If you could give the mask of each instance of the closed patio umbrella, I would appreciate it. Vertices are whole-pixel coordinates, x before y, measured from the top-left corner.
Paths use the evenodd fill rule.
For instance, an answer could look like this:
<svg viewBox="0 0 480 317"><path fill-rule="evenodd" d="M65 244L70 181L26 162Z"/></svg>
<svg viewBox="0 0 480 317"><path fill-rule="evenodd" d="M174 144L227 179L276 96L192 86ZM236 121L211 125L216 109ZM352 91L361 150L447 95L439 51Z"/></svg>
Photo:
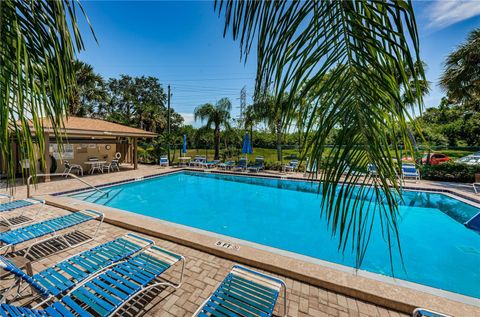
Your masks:
<svg viewBox="0 0 480 317"><path fill-rule="evenodd" d="M186 134L184 134L183 139L182 152L184 155L184 157L187 152L187 147Z"/></svg>
<svg viewBox="0 0 480 317"><path fill-rule="evenodd" d="M248 154L250 154L253 152L251 143L249 137L248 133L246 133L244 137L242 148L242 154L246 154L247 162L247 166L248 164Z"/></svg>

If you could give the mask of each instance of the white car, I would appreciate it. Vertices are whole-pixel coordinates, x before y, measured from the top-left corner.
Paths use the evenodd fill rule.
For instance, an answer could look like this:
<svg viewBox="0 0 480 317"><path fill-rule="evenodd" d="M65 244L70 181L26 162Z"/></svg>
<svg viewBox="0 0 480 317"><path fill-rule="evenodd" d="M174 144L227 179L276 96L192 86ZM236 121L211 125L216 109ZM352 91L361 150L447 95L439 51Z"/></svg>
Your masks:
<svg viewBox="0 0 480 317"><path fill-rule="evenodd" d="M457 163L461 163L471 165L480 165L480 152L477 152L470 155L460 158L456 160Z"/></svg>

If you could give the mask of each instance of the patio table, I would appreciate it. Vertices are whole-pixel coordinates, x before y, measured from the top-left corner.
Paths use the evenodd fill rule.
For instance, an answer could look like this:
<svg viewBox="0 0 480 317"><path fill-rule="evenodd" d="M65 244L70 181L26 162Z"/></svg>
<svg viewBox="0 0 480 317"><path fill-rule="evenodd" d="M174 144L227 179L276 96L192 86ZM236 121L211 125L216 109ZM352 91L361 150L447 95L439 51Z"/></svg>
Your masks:
<svg viewBox="0 0 480 317"><path fill-rule="evenodd" d="M92 174L93 174L94 171L97 170L101 171L103 173L102 165L108 163L105 161L87 161L83 163L86 165L90 165L89 173Z"/></svg>
<svg viewBox="0 0 480 317"><path fill-rule="evenodd" d="M186 166L187 164L191 159L191 157L179 157L181 167L182 166Z"/></svg>

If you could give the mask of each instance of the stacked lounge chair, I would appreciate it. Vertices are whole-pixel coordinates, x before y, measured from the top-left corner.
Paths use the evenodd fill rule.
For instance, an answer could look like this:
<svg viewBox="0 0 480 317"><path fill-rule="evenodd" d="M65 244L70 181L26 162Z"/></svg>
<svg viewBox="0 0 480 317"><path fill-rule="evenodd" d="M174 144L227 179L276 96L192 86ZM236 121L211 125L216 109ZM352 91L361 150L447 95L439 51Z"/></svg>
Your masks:
<svg viewBox="0 0 480 317"><path fill-rule="evenodd" d="M77 285L59 300L53 300L45 309L19 307L7 304L0 305L0 316L17 317L34 317L38 316L51 317L65 317L80 316L84 317L97 316L105 317L114 315L128 302L142 293L150 289L164 285L178 288L182 284L185 261L184 257L156 246L152 246L123 262L117 264L85 280ZM182 265L181 275L178 283L168 282L158 282L157 278L180 261Z"/></svg>
<svg viewBox="0 0 480 317"><path fill-rule="evenodd" d="M65 237L65 235L59 235L58 232L65 229L73 229L70 231L76 231L80 225L88 221L98 219L100 220L94 235L91 239L84 241L84 243L95 238L99 228L103 222L104 217L103 213L98 212L91 210L83 210L77 212L35 223L0 233L0 252L6 253L17 245L26 242L30 242L33 240L26 252L25 256L27 256L34 245L56 238L62 238L70 247L71 245ZM42 240L39 238L45 238Z"/></svg>
<svg viewBox="0 0 480 317"><path fill-rule="evenodd" d="M236 265L227 276L216 290L201 306L195 313L194 316L204 317L215 316L272 316L275 305L283 287L284 299L283 316L287 315L286 308L286 288L285 283L281 280L242 266Z"/></svg>

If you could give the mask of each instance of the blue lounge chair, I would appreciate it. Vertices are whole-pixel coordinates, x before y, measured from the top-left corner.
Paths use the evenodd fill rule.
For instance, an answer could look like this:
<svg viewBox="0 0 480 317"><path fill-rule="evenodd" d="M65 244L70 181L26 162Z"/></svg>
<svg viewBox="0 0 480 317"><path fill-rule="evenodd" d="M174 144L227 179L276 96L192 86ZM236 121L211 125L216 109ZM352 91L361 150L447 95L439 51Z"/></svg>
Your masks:
<svg viewBox="0 0 480 317"><path fill-rule="evenodd" d="M295 172L297 170L299 163L299 161L297 160L293 160L289 162L290 163L286 165L285 164L283 168L284 172Z"/></svg>
<svg viewBox="0 0 480 317"><path fill-rule="evenodd" d="M243 171L247 169L247 159L243 157L241 158L240 159L238 165L234 166L232 169L232 170L237 171Z"/></svg>
<svg viewBox="0 0 480 317"><path fill-rule="evenodd" d="M204 317L215 316L272 316L274 308L280 293L283 287L284 301L283 316L286 316L286 305L287 301L286 294L286 284L281 280L261 273L239 265L235 265L224 280L216 290L201 306L195 313L194 316Z"/></svg>
<svg viewBox="0 0 480 317"><path fill-rule="evenodd" d="M70 248L72 246L65 237L65 235L58 235L59 231L70 228L75 228L84 223L91 220L100 219L94 235L91 239L94 239L97 233L99 228L103 222L104 217L103 213L90 210L83 210L77 212L32 224L0 233L0 253L7 253L9 249L24 242L34 240L34 242L30 244L24 256L26 257L34 245L56 238L62 238ZM38 239L46 237L48 238L41 240ZM87 239L84 243L88 241Z"/></svg>
<svg viewBox="0 0 480 317"><path fill-rule="evenodd" d="M233 161L226 161L228 162L218 164L217 167L225 170L233 168L235 166L235 162Z"/></svg>
<svg viewBox="0 0 480 317"><path fill-rule="evenodd" d="M8 199L8 201L0 204L0 219L4 221L8 227L14 226L19 224L17 223L12 223L10 219L5 216L7 213L12 212L18 210L25 211L25 208L35 205L41 205L37 208L34 219L45 205L45 201L39 199L31 198L19 200L13 200L12 196L5 194L0 194L0 198ZM17 216L16 218L23 215L23 212ZM33 220L31 218L28 222ZM26 221L21 222L25 223Z"/></svg>
<svg viewBox="0 0 480 317"><path fill-rule="evenodd" d="M26 275L21 269L17 267L6 258L0 256L0 266L14 274L20 283L25 281L37 290L42 296L47 298L58 297L73 287L78 283L98 272L127 258L149 246L155 244L152 240L130 233L118 238L72 256L58 263L53 266L43 270L31 277ZM9 291L17 284L13 284L8 291L4 293L0 303L4 303Z"/></svg>
<svg viewBox="0 0 480 317"><path fill-rule="evenodd" d="M420 181L420 174L415 165L413 164L402 164L402 168L401 179L404 183L406 178L412 178L417 182L419 179Z"/></svg>
<svg viewBox="0 0 480 317"><path fill-rule="evenodd" d="M138 295L150 289L163 285L179 288L182 283L185 263L184 257L158 247L153 246L124 262L117 264L77 285L65 296L60 300L55 301L44 309L19 307L12 305L4 304L0 305L0 316L18 317L22 316L67 317L80 316L84 317L97 316L105 317L114 315L126 304ZM181 276L178 283L168 282L159 282L154 280L178 262L182 262Z"/></svg>
<svg viewBox="0 0 480 317"><path fill-rule="evenodd" d="M199 163L199 167L202 167L207 168L207 169L216 167L220 162L220 160L216 160L212 161L207 161Z"/></svg>
<svg viewBox="0 0 480 317"><path fill-rule="evenodd" d="M413 311L412 316L413 317L452 317L454 316L447 315L442 313L429 310L422 308L417 308Z"/></svg>
<svg viewBox="0 0 480 317"><path fill-rule="evenodd" d="M169 165L169 161L167 157L165 156L161 156L163 157L160 157L159 161L159 165L162 167L168 167Z"/></svg>
<svg viewBox="0 0 480 317"><path fill-rule="evenodd" d="M248 169L249 171L258 173L260 170L264 170L264 157L261 156L257 156L255 160L255 164L248 167Z"/></svg>

